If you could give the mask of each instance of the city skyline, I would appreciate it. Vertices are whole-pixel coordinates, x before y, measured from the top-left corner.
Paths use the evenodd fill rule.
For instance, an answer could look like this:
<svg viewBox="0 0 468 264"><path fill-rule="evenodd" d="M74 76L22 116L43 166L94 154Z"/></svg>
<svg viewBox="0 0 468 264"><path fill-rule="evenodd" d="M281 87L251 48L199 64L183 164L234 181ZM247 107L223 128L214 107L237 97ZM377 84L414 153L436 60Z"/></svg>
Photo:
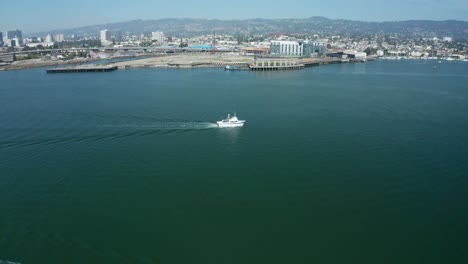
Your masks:
<svg viewBox="0 0 468 264"><path fill-rule="evenodd" d="M286 5L280 1L261 1L251 2L243 0L227 3L209 0L194 2L181 0L176 5L185 7L181 9L170 3L157 3L147 0L133 1L130 7L126 1L117 0L112 3L96 3L89 0L84 0L79 3L72 2L67 4L54 0L46 0L39 2L25 0L21 6L12 2L5 2L2 7L10 12L3 12L0 31L4 31L18 28L28 33L57 29L65 29L91 25L121 22L139 19L188 18L234 20L239 20L259 18L271 19L300 18L319 16L335 19L342 19L379 22L386 21L420 20L468 20L468 2L461 0L450 0L443 3L433 0L415 0L407 1L399 0L391 2L378 0L372 2L361 0L351 2L340 0L335 1L333 5L323 1L317 2L298 1L292 5Z"/></svg>

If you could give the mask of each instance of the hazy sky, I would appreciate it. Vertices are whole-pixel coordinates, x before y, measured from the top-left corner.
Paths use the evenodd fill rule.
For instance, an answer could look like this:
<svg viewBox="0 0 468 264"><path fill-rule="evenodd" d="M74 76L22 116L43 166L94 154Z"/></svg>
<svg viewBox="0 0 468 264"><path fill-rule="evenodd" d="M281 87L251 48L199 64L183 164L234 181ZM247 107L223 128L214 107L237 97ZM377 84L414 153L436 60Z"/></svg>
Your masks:
<svg viewBox="0 0 468 264"><path fill-rule="evenodd" d="M418 19L443 20L452 19L468 21L468 0L329 0L325 1L303 0L288 1L284 0L257 1L251 0L230 0L226 1L216 0L167 0L163 1L155 0L115 0L111 1L91 0L23 0L19 1L2 1L0 8L0 32L9 29L18 28L28 33L53 29L62 29L90 25L125 21L137 19L184 18L227 19L270 18L305 18L313 16L322 16L330 18L338 18L368 21L388 21Z"/></svg>

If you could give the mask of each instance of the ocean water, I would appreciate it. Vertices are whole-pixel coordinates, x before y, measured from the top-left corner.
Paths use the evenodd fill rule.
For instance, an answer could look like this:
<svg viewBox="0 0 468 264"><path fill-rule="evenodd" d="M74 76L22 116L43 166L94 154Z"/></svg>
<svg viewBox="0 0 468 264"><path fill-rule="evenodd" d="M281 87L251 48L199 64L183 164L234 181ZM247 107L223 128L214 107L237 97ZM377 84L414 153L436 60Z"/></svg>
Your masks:
<svg viewBox="0 0 468 264"><path fill-rule="evenodd" d="M173 69L137 69L104 73L58 74L47 75L44 68L0 73L0 260L21 263L466 263L468 257L468 63L417 61L376 61L363 64L326 65L295 71L271 72L228 72L218 69L177 70ZM214 123L234 111L247 122L243 128L219 129Z"/></svg>

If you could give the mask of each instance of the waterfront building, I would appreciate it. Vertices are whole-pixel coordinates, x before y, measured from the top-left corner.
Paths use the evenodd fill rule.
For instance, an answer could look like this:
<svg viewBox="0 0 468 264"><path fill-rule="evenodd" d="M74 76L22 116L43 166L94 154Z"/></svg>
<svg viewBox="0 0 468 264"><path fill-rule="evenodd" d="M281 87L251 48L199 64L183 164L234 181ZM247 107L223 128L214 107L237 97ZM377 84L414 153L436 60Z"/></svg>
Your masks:
<svg viewBox="0 0 468 264"><path fill-rule="evenodd" d="M274 56L298 57L302 57L303 55L303 44L296 41L272 41L270 45L270 54Z"/></svg>
<svg viewBox="0 0 468 264"><path fill-rule="evenodd" d="M152 32L152 40L155 40L159 42L159 43L163 43L164 41L164 33L159 31L155 32Z"/></svg>
<svg viewBox="0 0 468 264"><path fill-rule="evenodd" d="M354 50L346 50L342 53L349 59L352 59L360 61L366 61L367 59L367 54L365 52L361 52Z"/></svg>
<svg viewBox="0 0 468 264"><path fill-rule="evenodd" d="M111 32L109 30L105 29L100 31L100 36L101 44L104 45L108 44L111 40Z"/></svg>
<svg viewBox="0 0 468 264"><path fill-rule="evenodd" d="M3 46L4 42L3 44L3 34L4 33L0 32L0 47Z"/></svg>
<svg viewBox="0 0 468 264"><path fill-rule="evenodd" d="M58 42L63 42L64 40L64 34L58 34L57 36L56 34L55 40Z"/></svg>
<svg viewBox="0 0 468 264"><path fill-rule="evenodd" d="M303 48L303 57L315 57L322 56L326 55L326 48L324 43L318 42L308 41L304 41L302 42Z"/></svg>

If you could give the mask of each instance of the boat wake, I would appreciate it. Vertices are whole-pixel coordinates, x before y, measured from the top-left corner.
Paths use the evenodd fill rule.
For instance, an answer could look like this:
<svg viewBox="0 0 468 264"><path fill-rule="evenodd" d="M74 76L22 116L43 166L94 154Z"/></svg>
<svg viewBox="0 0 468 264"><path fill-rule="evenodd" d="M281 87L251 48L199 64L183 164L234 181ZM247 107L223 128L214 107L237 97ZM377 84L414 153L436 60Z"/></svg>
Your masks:
<svg viewBox="0 0 468 264"><path fill-rule="evenodd" d="M60 145L87 144L93 144L99 142L104 142L117 141L126 138L134 138L146 136L170 134L175 133L182 133L199 131L217 128L216 123L197 121L158 121L152 122L126 124L111 124L70 128L65 128L52 130L47 130L47 134L40 130L21 129L10 134L16 136L6 137L0 141L0 149L11 149L36 146L39 147L51 147ZM46 134L48 136L40 136Z"/></svg>
<svg viewBox="0 0 468 264"><path fill-rule="evenodd" d="M138 129L159 130L199 130L216 128L218 126L214 123L208 122L190 122L170 121L165 122L155 122L144 124L128 124L106 125L102 125L101 128L120 129Z"/></svg>

